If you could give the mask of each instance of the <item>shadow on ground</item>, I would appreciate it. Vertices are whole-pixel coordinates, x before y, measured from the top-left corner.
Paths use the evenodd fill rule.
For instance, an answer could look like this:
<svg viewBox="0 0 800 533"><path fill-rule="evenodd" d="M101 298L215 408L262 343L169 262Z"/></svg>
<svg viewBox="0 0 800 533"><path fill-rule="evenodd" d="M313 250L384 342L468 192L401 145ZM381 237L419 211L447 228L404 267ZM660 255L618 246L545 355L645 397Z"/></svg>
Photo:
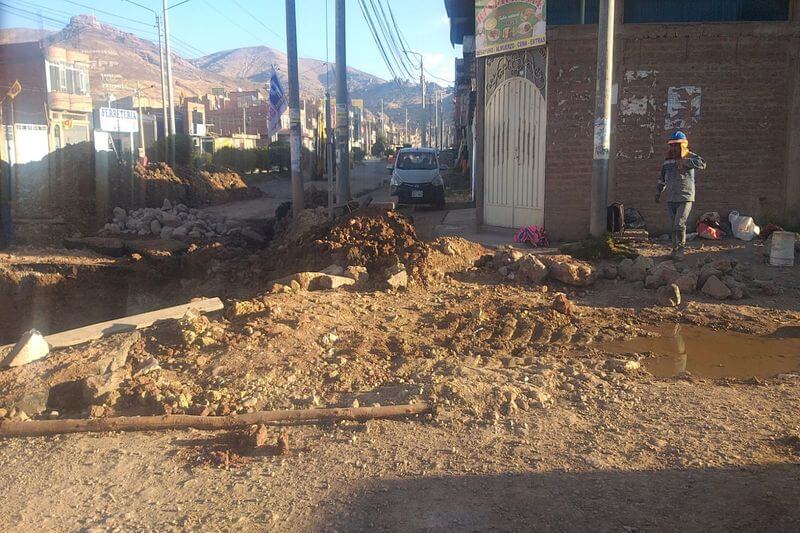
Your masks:
<svg viewBox="0 0 800 533"><path fill-rule="evenodd" d="M800 464L782 464L732 469L706 469L626 472L620 471L581 473L557 472L486 476L435 477L409 480L374 480L358 486L352 492L341 497L352 502L348 511L337 507L335 514L322 513L318 527L328 530L440 531L527 530L594 531L797 531L800 525Z"/></svg>

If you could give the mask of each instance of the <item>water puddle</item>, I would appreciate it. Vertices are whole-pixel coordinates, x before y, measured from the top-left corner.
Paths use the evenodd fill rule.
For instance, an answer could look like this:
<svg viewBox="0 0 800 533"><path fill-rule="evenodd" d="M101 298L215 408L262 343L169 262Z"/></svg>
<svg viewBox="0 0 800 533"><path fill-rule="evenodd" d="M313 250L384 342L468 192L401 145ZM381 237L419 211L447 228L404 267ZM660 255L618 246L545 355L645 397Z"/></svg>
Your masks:
<svg viewBox="0 0 800 533"><path fill-rule="evenodd" d="M659 335L652 337L640 337L629 340L604 343L600 348L615 353L650 353L655 354L641 361L649 372L660 377L672 377L686 371L697 377L716 379L721 378L733 378L768 377L800 369L800 339L790 327L769 336L758 336L732 332L715 331L700 327L680 325L669 325L650 329Z"/></svg>

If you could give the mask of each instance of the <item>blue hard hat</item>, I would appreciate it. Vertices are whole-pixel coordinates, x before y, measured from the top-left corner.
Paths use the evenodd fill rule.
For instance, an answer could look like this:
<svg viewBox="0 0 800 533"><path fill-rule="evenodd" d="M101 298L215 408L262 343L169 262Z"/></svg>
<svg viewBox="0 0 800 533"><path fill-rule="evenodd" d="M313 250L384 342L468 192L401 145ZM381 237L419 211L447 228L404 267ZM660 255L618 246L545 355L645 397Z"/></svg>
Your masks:
<svg viewBox="0 0 800 533"><path fill-rule="evenodd" d="M688 141L687 137L683 132L679 131L677 131L671 136L669 141L668 142L669 144L676 143L681 143L686 142Z"/></svg>

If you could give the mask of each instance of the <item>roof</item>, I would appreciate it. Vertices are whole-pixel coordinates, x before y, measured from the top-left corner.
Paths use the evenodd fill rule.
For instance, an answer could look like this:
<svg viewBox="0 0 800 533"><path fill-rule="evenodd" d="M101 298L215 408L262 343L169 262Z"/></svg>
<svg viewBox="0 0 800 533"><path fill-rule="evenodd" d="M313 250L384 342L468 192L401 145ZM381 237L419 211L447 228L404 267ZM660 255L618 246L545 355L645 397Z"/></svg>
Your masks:
<svg viewBox="0 0 800 533"><path fill-rule="evenodd" d="M450 40L453 45L462 44L465 36L475 34L475 0L444 0L445 6L450 22Z"/></svg>

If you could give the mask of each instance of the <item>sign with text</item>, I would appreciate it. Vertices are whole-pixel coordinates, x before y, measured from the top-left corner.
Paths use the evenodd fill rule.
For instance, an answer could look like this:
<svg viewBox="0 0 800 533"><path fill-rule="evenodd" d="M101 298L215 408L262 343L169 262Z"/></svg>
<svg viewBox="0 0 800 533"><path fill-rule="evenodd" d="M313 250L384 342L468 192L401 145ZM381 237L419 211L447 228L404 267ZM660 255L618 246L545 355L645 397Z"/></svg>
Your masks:
<svg viewBox="0 0 800 533"><path fill-rule="evenodd" d="M546 44L545 0L476 0L475 4L476 30L476 55L479 57L516 51Z"/></svg>
<svg viewBox="0 0 800 533"><path fill-rule="evenodd" d="M99 107L99 114L100 130L107 132L134 133L139 132L138 113L132 110L104 107Z"/></svg>

